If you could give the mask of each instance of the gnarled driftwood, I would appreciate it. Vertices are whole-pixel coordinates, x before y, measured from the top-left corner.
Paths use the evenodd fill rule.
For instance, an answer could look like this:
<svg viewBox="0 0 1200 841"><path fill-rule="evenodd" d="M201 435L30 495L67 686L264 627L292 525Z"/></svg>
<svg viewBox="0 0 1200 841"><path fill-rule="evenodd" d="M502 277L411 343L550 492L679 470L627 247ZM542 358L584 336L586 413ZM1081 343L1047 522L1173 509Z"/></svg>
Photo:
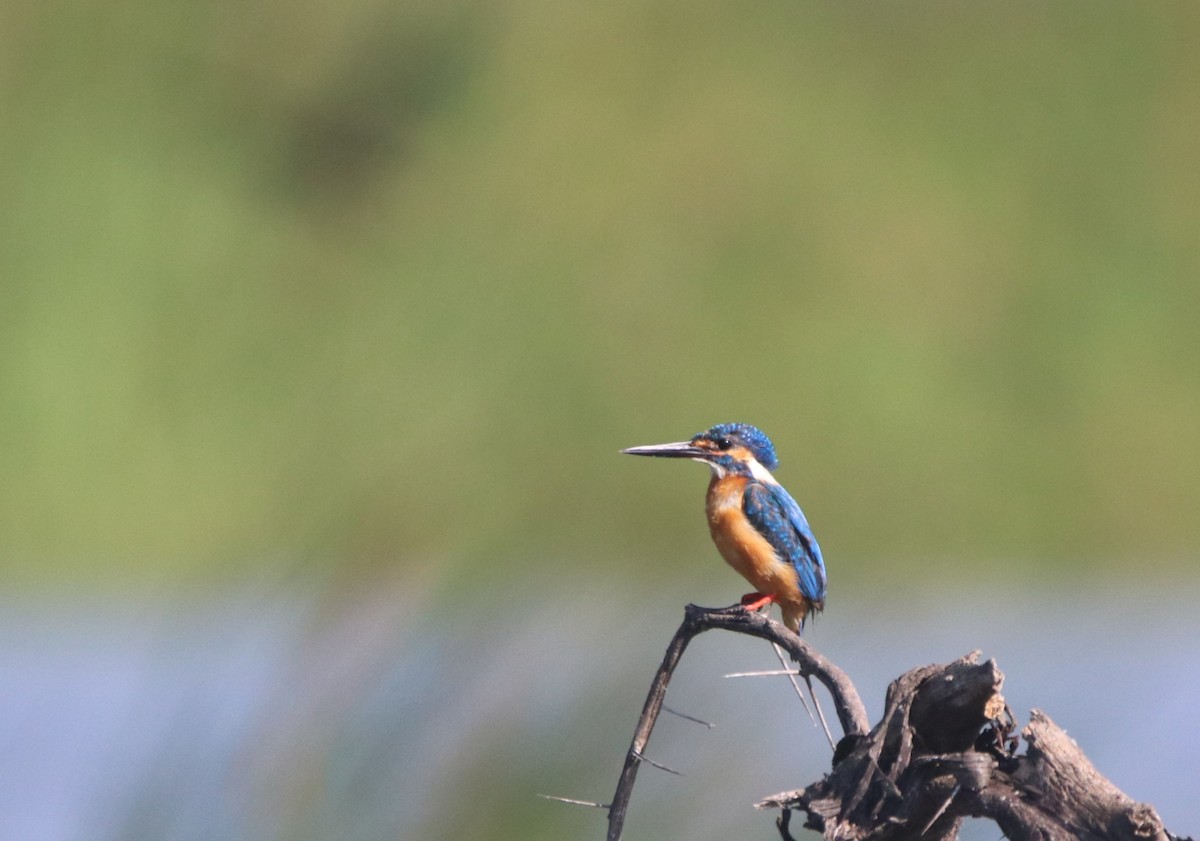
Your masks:
<svg viewBox="0 0 1200 841"><path fill-rule="evenodd" d="M956 838L964 817L992 819L1009 839L1017 841L1119 841L1185 841L1166 831L1154 807L1128 798L1097 771L1078 746L1047 716L1036 709L1018 738L1015 721L1001 694L1004 677L992 660L980 663L977 651L948 664L916 667L889 685L883 718L869 731L865 709L850 678L799 637L766 616L739 608L708 609L690 605L653 681L625 762L609 811L608 841L619 841L634 782L675 666L692 638L703 631L720 628L763 638L779 645L792 656L801 675L816 677L830 692L844 736L835 749L830 773L804 788L767 797L757 807L783 810L777 825L785 841L792 838L789 827L793 811L805 813L805 826L842 841L946 841Z"/></svg>

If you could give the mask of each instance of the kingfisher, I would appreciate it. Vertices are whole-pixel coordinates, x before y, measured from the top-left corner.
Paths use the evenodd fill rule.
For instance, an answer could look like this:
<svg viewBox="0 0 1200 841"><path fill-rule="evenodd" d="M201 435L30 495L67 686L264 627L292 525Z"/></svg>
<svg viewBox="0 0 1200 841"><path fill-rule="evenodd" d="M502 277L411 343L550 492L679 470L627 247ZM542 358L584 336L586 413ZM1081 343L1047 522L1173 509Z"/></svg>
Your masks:
<svg viewBox="0 0 1200 841"><path fill-rule="evenodd" d="M819 546L799 505L770 472L779 465L773 443L761 430L748 424L724 423L712 427L686 441L621 449L623 454L690 459L707 464L712 471L705 504L710 534L724 560L757 589L741 599L747 610L757 610L774 602L780 606L785 625L798 634L810 612L823 610L826 593L826 571Z"/></svg>

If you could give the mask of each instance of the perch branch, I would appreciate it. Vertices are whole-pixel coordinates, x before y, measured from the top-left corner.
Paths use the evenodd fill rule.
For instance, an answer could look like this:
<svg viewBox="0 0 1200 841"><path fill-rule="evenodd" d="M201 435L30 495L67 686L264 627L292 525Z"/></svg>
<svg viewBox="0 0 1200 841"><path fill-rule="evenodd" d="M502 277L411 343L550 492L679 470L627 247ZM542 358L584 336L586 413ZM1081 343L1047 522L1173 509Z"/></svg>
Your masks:
<svg viewBox="0 0 1200 841"><path fill-rule="evenodd" d="M692 638L705 631L718 628L753 636L773 642L791 655L801 675L817 677L830 692L844 733L849 736L866 734L868 723L865 708L854 686L846 675L795 634L767 617L739 606L717 609L687 605L682 623L668 646L662 662L653 680L627 754L609 810L607 841L619 841L639 767L644 759L644 751L661 710L669 682L678 663Z"/></svg>

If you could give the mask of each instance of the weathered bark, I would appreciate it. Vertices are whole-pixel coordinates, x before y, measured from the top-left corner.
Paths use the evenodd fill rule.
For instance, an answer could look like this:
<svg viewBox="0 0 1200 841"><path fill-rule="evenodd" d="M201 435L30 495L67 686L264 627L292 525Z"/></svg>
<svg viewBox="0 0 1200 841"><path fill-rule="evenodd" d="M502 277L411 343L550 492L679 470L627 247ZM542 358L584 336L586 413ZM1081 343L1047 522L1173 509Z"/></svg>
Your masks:
<svg viewBox="0 0 1200 841"><path fill-rule="evenodd" d="M882 719L867 733L865 711L856 690L845 674L781 624L737 608L713 610L690 605L650 691L609 812L609 841L618 841L638 768L672 673L690 638L707 629L723 628L777 642L796 659L800 673L818 678L831 692L844 735L835 751L830 774L802 789L774 795L757 804L759 808L783 809L778 829L786 841L793 809L805 813L805 826L823 833L831 841L946 841L956 838L964 817L992 819L1009 839L1020 841L1119 841L1175 841L1151 805L1132 801L1101 775L1066 733L1036 709L1021 734L1027 747L1020 753L1015 721L1001 693L1004 677L992 659L980 664L978 651L945 665L930 665L910 670L890 684Z"/></svg>

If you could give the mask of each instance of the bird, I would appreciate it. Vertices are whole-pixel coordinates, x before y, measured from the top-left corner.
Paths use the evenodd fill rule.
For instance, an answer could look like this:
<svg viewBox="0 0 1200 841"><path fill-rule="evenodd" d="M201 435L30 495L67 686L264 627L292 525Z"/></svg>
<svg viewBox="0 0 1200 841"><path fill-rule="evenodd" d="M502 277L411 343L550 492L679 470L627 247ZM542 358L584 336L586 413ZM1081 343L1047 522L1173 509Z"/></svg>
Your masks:
<svg viewBox="0 0 1200 841"><path fill-rule="evenodd" d="M756 426L740 423L724 423L713 426L686 441L626 448L619 452L630 455L689 459L709 465L711 476L706 498L706 513L712 539L724 560L757 590L741 598L747 610L758 610L774 602L780 606L785 626L799 634L808 616L824 609L827 586L826 570L819 545L800 506L772 475L779 463L772 440Z"/></svg>

